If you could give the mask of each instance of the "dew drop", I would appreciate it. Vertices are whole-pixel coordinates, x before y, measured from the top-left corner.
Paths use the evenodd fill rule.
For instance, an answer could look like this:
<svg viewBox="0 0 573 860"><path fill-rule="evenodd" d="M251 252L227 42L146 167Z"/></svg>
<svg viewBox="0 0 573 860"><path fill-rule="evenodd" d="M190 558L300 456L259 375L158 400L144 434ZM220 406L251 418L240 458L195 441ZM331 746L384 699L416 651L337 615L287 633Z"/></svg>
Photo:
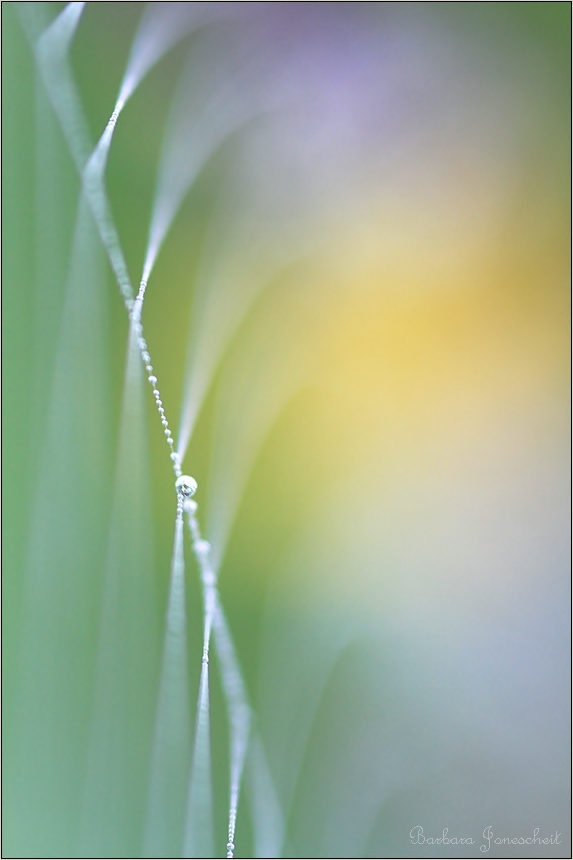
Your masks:
<svg viewBox="0 0 573 860"><path fill-rule="evenodd" d="M176 492L186 498L188 498L194 495L197 489L197 483L194 478L186 475L182 475L176 479L175 484Z"/></svg>
<svg viewBox="0 0 573 860"><path fill-rule="evenodd" d="M206 540L200 539L194 543L194 548L197 553L202 555L206 555L210 551L211 547L210 543Z"/></svg>

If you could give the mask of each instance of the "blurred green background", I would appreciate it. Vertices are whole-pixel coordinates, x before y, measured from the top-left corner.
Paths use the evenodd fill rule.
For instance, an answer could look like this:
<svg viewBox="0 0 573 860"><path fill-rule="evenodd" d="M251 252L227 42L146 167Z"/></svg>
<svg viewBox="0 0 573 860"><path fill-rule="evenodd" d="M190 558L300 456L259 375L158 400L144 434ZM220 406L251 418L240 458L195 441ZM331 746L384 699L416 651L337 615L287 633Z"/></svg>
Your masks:
<svg viewBox="0 0 573 860"><path fill-rule="evenodd" d="M559 846L497 847L496 857L569 857L568 478L570 11L569 3L224 3L231 18L200 27L178 42L150 71L124 108L111 148L105 183L132 281L140 279L158 171L177 84L190 57L189 111L232 56L256 59L204 113L230 111L240 97L257 105L251 118L213 148L172 224L149 282L143 321L167 414L175 430L200 366L189 365L188 353L223 328L226 309L244 304L220 349L183 465L198 481L199 520L220 559L221 592L285 823L282 857L475 857L488 824L498 837L560 836ZM172 466L149 391L133 397L121 439L128 319L98 235L80 195L80 182L25 34L26 21L52 22L66 4L3 3L3 337L4 857L140 857L175 515ZM94 145L109 119L146 3L87 3L71 46L70 61ZM213 786L217 857L225 855L229 761L226 713L214 658L211 680ZM196 566L186 546L190 707L194 714L203 637ZM239 806L235 856L257 856L247 781ZM466 847L412 843L410 831L419 825L429 837L474 837Z"/></svg>

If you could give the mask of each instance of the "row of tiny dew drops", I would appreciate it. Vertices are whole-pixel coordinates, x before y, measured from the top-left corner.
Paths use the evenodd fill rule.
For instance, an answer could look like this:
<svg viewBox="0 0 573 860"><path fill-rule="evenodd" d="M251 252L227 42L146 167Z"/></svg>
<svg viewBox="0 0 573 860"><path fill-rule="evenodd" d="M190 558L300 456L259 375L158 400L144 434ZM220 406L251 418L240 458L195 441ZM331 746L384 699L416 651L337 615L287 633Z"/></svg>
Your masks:
<svg viewBox="0 0 573 860"><path fill-rule="evenodd" d="M209 591L211 599L216 588L216 578L209 562L210 543L202 538L196 515L198 504L191 498L197 490L197 483L194 478L182 473L179 455L174 449L174 441L165 412L151 358L143 332L141 317L147 282L142 279L136 299L128 302L128 308L131 314L133 330L137 338L138 347L146 370L170 452L170 457L176 477L175 488L177 495L177 520L182 522L183 510L187 513L193 548L200 570L205 599ZM234 853L235 822L233 814L229 823L228 841L226 846L227 852L227 860L232 860ZM206 669L209 659L209 635L204 642L202 661Z"/></svg>
<svg viewBox="0 0 573 860"><path fill-rule="evenodd" d="M139 349L146 370L163 428L167 443L170 449L170 455L176 477L176 482L175 486L177 495L187 499L194 495L197 489L197 483L194 478L182 474L179 456L174 449L174 442L158 387L158 381L152 365L147 343L143 334L143 327L141 321L141 316L147 283L142 279L138 293L132 308L133 329L136 336ZM185 509L189 512L189 506Z"/></svg>

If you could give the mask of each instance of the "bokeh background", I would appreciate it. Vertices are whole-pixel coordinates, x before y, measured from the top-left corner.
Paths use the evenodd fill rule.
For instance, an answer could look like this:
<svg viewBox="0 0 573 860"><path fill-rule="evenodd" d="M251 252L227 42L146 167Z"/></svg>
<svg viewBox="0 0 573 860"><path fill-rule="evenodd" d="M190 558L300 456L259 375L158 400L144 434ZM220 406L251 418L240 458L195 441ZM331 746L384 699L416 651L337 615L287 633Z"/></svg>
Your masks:
<svg viewBox="0 0 573 860"><path fill-rule="evenodd" d="M284 857L477 857L488 825L496 837L559 837L558 845L491 845L491 857L569 857L569 403L570 3L510 3L278 3L158 4L155 34L177 5L199 17L145 75L119 118L106 173L107 190L132 281L141 278L152 214L161 189L179 206L150 276L143 321L165 408L179 436L185 471L198 479L199 518L219 568L220 588L284 823L269 817L268 830ZM66 4L3 3L3 317L4 857L143 857L145 806L176 506L171 465L149 389L134 408L128 439L119 440L128 330L127 315L96 230L81 207L78 174L33 57L32 44ZM87 3L70 47L70 63L94 146L114 107L146 3ZM214 658L211 686L213 790L217 857L225 851L228 780L228 726ZM194 713L201 652L201 609L196 567L187 553L190 706ZM261 856L262 837L253 824L247 773L239 807L235 856ZM428 837L474 838L474 845L413 844L409 832L417 826Z"/></svg>

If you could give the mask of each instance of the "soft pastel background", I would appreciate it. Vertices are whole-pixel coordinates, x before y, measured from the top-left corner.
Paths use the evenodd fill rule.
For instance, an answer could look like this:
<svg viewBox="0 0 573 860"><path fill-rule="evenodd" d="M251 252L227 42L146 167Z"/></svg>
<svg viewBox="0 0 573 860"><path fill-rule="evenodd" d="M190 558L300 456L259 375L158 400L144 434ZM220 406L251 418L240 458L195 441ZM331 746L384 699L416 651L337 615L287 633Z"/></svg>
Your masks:
<svg viewBox="0 0 573 860"><path fill-rule="evenodd" d="M108 192L132 279L140 278L160 165L171 165L175 190L188 170L197 174L165 239L149 282L143 321L168 416L190 438L183 469L198 479L199 518L220 564L221 590L285 823L285 857L476 857L487 825L500 837L561 834L559 846L491 847L495 857L567 857L569 848L569 151L570 3L206 3L203 25L180 40L143 79L119 119L106 174ZM147 782L175 512L174 475L149 391L127 445L119 446L118 433L127 343L127 316L96 232L87 228L74 260L70 254L81 186L24 34L30 6L47 27L65 4L3 3L3 31L4 857L141 857ZM145 3L87 3L69 56L94 144L111 114ZM212 678L212 743L217 857L226 843L228 732L214 658ZM196 569L188 553L189 673L194 706L200 661L201 621ZM245 789L238 809L237 857L254 856L256 839ZM473 837L474 846L412 845L409 831L418 825L427 836ZM103 588L111 545L119 548L115 592Z"/></svg>

